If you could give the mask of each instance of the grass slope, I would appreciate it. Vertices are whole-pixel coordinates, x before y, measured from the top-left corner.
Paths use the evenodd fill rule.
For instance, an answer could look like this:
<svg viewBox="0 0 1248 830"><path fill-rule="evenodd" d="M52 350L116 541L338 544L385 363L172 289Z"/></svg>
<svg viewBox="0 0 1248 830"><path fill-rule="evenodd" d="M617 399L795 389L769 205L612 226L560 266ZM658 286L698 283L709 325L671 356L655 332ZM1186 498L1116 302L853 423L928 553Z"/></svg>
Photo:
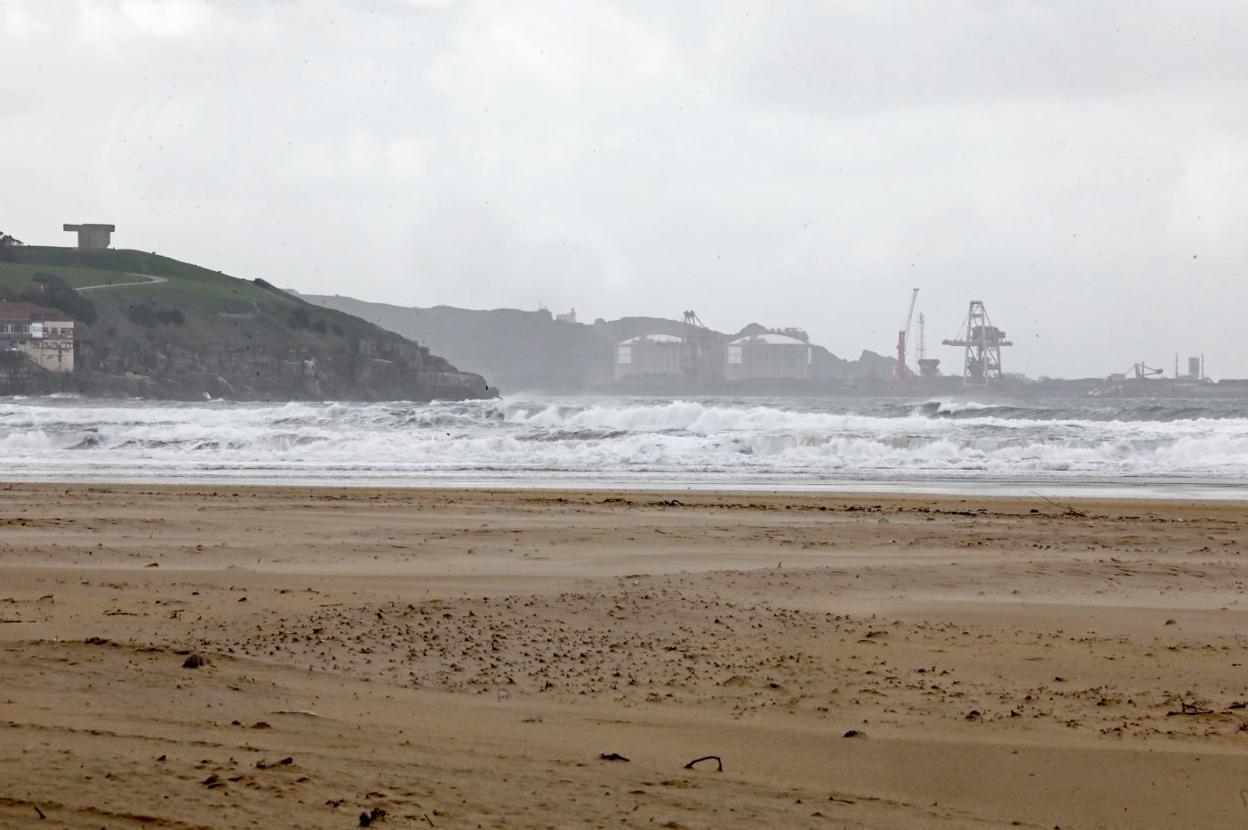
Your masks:
<svg viewBox="0 0 1248 830"><path fill-rule="evenodd" d="M401 337L348 314L311 305L260 280L248 281L156 254L127 250L84 251L73 248L31 246L11 249L9 261L0 262L0 300L39 300L38 294L46 289L35 276L48 273L74 288L137 281L135 275L164 277L165 282L113 287L78 294L95 308L96 319L89 324L79 317L79 374L143 375L155 378L173 393L193 395L198 391L250 398L312 395L386 397L386 390L373 388L400 377L406 386L393 394L413 395L414 389L408 381L415 373L456 371L449 363ZM387 382L377 373L377 366L388 363L396 366Z"/></svg>
<svg viewBox="0 0 1248 830"><path fill-rule="evenodd" d="M91 294L94 299L121 293L131 297L144 297L209 313L243 313L254 310L254 304L270 310L292 309L306 304L292 296L265 288L259 284L155 254L128 250L81 251L71 248L39 247L16 248L16 262L0 263L0 296L13 295L32 288L32 277L39 272L55 274L75 288L87 286L132 281L130 274L166 277L169 282L111 289Z"/></svg>

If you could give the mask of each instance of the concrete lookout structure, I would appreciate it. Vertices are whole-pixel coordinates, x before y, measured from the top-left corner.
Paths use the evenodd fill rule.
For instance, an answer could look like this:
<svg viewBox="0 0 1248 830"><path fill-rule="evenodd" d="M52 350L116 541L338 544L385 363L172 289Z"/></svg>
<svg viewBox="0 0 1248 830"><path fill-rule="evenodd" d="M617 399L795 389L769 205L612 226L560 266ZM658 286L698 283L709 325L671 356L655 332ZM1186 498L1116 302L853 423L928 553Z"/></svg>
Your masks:
<svg viewBox="0 0 1248 830"><path fill-rule="evenodd" d="M66 232L76 232L78 236L78 242L77 247L81 249L107 249L111 242L111 233L117 229L114 224L64 224L62 229Z"/></svg>

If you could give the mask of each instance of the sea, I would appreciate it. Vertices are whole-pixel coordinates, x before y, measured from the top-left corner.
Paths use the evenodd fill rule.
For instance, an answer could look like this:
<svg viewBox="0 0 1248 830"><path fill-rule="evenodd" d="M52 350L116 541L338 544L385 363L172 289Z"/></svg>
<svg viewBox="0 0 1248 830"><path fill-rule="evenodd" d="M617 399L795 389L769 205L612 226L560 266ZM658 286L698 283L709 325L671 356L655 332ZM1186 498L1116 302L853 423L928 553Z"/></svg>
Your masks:
<svg viewBox="0 0 1248 830"><path fill-rule="evenodd" d="M0 481L214 483L358 486L436 486L672 490L699 489L1030 494L1242 499L1248 497L1248 399L1066 399L975 402L959 399L560 397L519 395L484 401L417 403L160 401L66 396L0 398Z"/></svg>

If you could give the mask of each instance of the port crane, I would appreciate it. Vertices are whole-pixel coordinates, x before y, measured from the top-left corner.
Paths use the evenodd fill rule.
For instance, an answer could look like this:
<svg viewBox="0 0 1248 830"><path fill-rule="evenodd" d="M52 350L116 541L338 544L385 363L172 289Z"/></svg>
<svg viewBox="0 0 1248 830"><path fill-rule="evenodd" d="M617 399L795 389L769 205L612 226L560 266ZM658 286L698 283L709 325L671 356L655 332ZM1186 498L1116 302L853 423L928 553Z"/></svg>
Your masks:
<svg viewBox="0 0 1248 830"><path fill-rule="evenodd" d="M971 300L967 316L956 338L941 340L943 345L965 348L963 383L967 386L981 386L1001 380L1002 374L1000 348L1014 345L1006 337L1005 332L993 325L989 319L982 300Z"/></svg>
<svg viewBox="0 0 1248 830"><path fill-rule="evenodd" d="M1165 370L1158 368L1153 368L1148 366L1142 362L1138 362L1133 365L1133 371L1135 379L1145 379L1149 377L1159 376L1163 374Z"/></svg>
<svg viewBox="0 0 1248 830"><path fill-rule="evenodd" d="M899 378L911 377L912 373L907 365L907 343L917 299L919 288L913 288L911 298L903 326L898 332L897 353L896 364L893 371L894 377Z"/></svg>
<svg viewBox="0 0 1248 830"><path fill-rule="evenodd" d="M695 310L685 310L683 314L683 342L682 368L687 376L695 380L701 380L712 376L713 349L710 340L711 331L700 319Z"/></svg>

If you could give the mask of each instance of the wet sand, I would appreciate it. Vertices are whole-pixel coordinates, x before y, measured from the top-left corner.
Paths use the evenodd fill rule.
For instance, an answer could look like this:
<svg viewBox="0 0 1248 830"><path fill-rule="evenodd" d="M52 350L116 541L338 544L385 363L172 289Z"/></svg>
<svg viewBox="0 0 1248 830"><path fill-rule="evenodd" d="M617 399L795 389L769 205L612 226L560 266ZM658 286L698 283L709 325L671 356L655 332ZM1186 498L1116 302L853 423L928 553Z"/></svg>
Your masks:
<svg viewBox="0 0 1248 830"><path fill-rule="evenodd" d="M375 809L378 827L1248 827L1248 511L1242 503L700 493L669 494L195 487L0 485L0 827L357 827ZM192 653L207 659L201 668L182 667Z"/></svg>

